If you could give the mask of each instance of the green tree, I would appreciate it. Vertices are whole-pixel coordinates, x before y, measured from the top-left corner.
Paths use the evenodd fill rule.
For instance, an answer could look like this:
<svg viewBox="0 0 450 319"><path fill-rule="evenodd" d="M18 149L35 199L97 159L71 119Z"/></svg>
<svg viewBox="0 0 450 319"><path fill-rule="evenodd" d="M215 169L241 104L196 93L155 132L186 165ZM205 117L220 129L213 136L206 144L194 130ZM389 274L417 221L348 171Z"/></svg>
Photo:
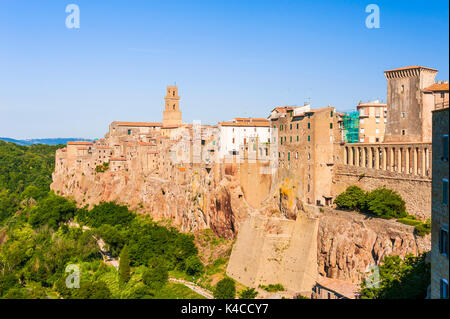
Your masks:
<svg viewBox="0 0 450 319"><path fill-rule="evenodd" d="M124 246L120 254L119 269L119 277L121 282L124 283L128 282L130 278L131 274L130 273L130 263L128 246Z"/></svg>
<svg viewBox="0 0 450 319"><path fill-rule="evenodd" d="M152 268L146 270L143 275L143 281L147 286L156 291L162 288L168 280L168 273L167 268L160 264Z"/></svg>
<svg viewBox="0 0 450 319"><path fill-rule="evenodd" d="M225 278L221 280L220 280L217 284L214 291L214 298L217 299L234 299L236 294L236 289L234 280L230 278Z"/></svg>
<svg viewBox="0 0 450 319"><path fill-rule="evenodd" d="M72 299L108 299L112 298L111 292L104 281L99 281L93 282L87 281L80 283L80 288L76 289L72 295Z"/></svg>
<svg viewBox="0 0 450 319"><path fill-rule="evenodd" d="M364 280L361 286L361 297L364 299L425 299L428 287L431 279L430 264L425 262L426 253L419 256L407 255L403 260L398 256L386 256L383 261L382 265L379 266L379 288L369 286Z"/></svg>
<svg viewBox="0 0 450 319"><path fill-rule="evenodd" d="M258 294L258 292L254 289L256 288L248 288L241 291L240 290L239 297L241 299L255 299Z"/></svg>
<svg viewBox="0 0 450 319"><path fill-rule="evenodd" d="M193 256L188 257L185 262L185 270L188 275L192 276L196 276L200 274L204 271L204 265L196 255L191 255Z"/></svg>
<svg viewBox="0 0 450 319"><path fill-rule="evenodd" d="M357 186L352 185L348 187L345 192L342 193L337 196L334 202L340 209L356 210L360 209L364 202L366 194L365 193L362 189Z"/></svg>
<svg viewBox="0 0 450 319"><path fill-rule="evenodd" d="M402 218L407 216L405 202L398 193L392 190L384 188L379 188L372 191L366 195L366 199L363 207L363 211L377 216L383 218L387 219L396 218Z"/></svg>

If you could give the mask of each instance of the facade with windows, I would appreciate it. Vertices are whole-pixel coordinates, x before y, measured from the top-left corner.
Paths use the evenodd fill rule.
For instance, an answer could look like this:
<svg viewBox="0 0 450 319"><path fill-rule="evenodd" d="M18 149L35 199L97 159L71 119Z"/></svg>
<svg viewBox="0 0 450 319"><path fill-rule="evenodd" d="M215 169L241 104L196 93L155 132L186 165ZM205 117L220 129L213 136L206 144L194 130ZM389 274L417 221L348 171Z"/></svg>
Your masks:
<svg viewBox="0 0 450 319"><path fill-rule="evenodd" d="M387 104L381 103L377 99L376 101L365 103L360 102L357 108L359 115L359 143L379 143L383 142L384 138L385 129L385 125L387 121Z"/></svg>
<svg viewBox="0 0 450 319"><path fill-rule="evenodd" d="M264 144L270 145L271 133L270 123L269 120L262 118L236 118L229 122L220 122L218 126L219 130L218 149L219 158L222 159L226 157L230 157L239 155L241 147L247 145L251 139L258 138L259 144L263 145Z"/></svg>
<svg viewBox="0 0 450 319"><path fill-rule="evenodd" d="M449 273L449 107L444 108L437 108L433 111L432 120L432 145L433 149L432 170L432 240L431 263L431 298L435 299L444 298L448 298L449 288L448 289Z"/></svg>

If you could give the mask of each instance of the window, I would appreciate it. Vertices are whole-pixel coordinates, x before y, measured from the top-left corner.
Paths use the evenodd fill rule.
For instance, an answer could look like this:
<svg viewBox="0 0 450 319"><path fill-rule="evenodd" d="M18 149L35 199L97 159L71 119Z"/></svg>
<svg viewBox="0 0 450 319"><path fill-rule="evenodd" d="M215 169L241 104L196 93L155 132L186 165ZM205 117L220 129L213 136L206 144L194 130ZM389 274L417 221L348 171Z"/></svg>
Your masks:
<svg viewBox="0 0 450 319"><path fill-rule="evenodd" d="M448 230L447 228L441 228L439 232L439 250L440 254L441 254L448 257L448 247L449 243Z"/></svg>
<svg viewBox="0 0 450 319"><path fill-rule="evenodd" d="M404 118L406 117L406 113L405 112L401 112L401 117Z"/></svg>
<svg viewBox="0 0 450 319"><path fill-rule="evenodd" d="M404 93L404 85L401 85L401 93Z"/></svg>
<svg viewBox="0 0 450 319"><path fill-rule="evenodd" d="M288 161L290 161L290 152L288 152Z"/></svg>
<svg viewBox="0 0 450 319"><path fill-rule="evenodd" d="M281 146L283 143L283 137L281 137Z"/></svg>
<svg viewBox="0 0 450 319"><path fill-rule="evenodd" d="M296 127L298 131L299 128L299 124L297 122Z"/></svg>
<svg viewBox="0 0 450 319"><path fill-rule="evenodd" d="M360 130L360 133L364 133L365 131L364 127L363 129L362 127Z"/></svg>
<svg viewBox="0 0 450 319"><path fill-rule="evenodd" d="M360 119L360 124L364 124L364 119Z"/></svg>
<svg viewBox="0 0 450 319"><path fill-rule="evenodd" d="M130 135L131 135L131 129L128 129L127 134Z"/></svg>
<svg viewBox="0 0 450 319"><path fill-rule="evenodd" d="M402 135L406 135L406 130L403 129L401 132Z"/></svg>
<svg viewBox="0 0 450 319"><path fill-rule="evenodd" d="M378 118L376 118L376 124L379 124L380 123L380 119Z"/></svg>
<svg viewBox="0 0 450 319"><path fill-rule="evenodd" d="M309 130L310 128L310 124L309 122L307 127L308 127Z"/></svg>
<svg viewBox="0 0 450 319"><path fill-rule="evenodd" d="M276 125L274 125L273 128L276 129Z"/></svg>
<svg viewBox="0 0 450 319"><path fill-rule="evenodd" d="M384 123L387 123L387 119L385 117L384 119Z"/></svg>
<svg viewBox="0 0 450 319"><path fill-rule="evenodd" d="M334 128L333 127L333 123L330 123L330 129Z"/></svg>
<svg viewBox="0 0 450 319"><path fill-rule="evenodd" d="M330 117L333 117L333 111L330 112Z"/></svg>
<svg viewBox="0 0 450 319"><path fill-rule="evenodd" d="M448 281L445 279L441 279L440 282L440 295L441 299L448 299Z"/></svg>
<svg viewBox="0 0 450 319"><path fill-rule="evenodd" d="M292 130L292 124L290 124L290 130Z"/></svg>
<svg viewBox="0 0 450 319"><path fill-rule="evenodd" d="M445 93L443 92L440 93L442 100L445 96Z"/></svg>
<svg viewBox="0 0 450 319"><path fill-rule="evenodd" d="M299 140L299 136L297 136L297 143Z"/></svg>
<svg viewBox="0 0 450 319"><path fill-rule="evenodd" d="M448 161L449 153L449 136L450 135L446 134L442 136L443 150L443 156L441 160L446 161Z"/></svg>
<svg viewBox="0 0 450 319"><path fill-rule="evenodd" d="M292 142L292 136L290 136L290 142Z"/></svg>
<svg viewBox="0 0 450 319"><path fill-rule="evenodd" d="M448 179L442 179L442 204L445 206L449 205L448 204Z"/></svg>
<svg viewBox="0 0 450 319"><path fill-rule="evenodd" d="M379 134L380 132L379 128L376 128L376 134Z"/></svg>
<svg viewBox="0 0 450 319"><path fill-rule="evenodd" d="M308 141L310 141L310 135L308 135Z"/></svg>
<svg viewBox="0 0 450 319"><path fill-rule="evenodd" d="M374 139L377 141L375 142L379 142L379 138Z"/></svg>
<svg viewBox="0 0 450 319"><path fill-rule="evenodd" d="M234 145L235 141L235 138L232 138L232 142Z"/></svg>
<svg viewBox="0 0 450 319"><path fill-rule="evenodd" d="M297 160L298 158L298 152L296 152L295 157Z"/></svg>

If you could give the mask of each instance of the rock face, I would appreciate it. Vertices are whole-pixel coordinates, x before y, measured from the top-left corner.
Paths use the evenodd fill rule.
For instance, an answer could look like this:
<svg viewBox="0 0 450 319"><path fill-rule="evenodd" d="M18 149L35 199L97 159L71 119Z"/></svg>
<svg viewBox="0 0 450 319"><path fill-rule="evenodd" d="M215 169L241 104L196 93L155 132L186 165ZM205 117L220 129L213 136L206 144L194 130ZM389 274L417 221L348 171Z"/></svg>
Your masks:
<svg viewBox="0 0 450 319"><path fill-rule="evenodd" d="M59 195L74 198L80 206L97 204L103 201L112 201L128 205L132 209L142 213L149 214L154 220L165 220L178 227L181 231L190 232L203 229L210 228L219 235L226 238L233 238L237 230L238 221L246 217L251 208L247 203L237 176L229 175L223 175L218 182L212 181L201 173L193 174L187 183L174 183L154 176L143 174L135 174L131 171L107 171L102 173L74 172L69 175L54 173L51 188Z"/></svg>
<svg viewBox="0 0 450 319"><path fill-rule="evenodd" d="M399 255L403 257L407 254L415 254L430 250L430 239L429 235L425 237L415 236L413 227L389 220L374 218L357 213L332 210L327 210L316 215L319 221L317 256L319 274L327 277L359 283L363 277L369 265L379 265L386 255Z"/></svg>

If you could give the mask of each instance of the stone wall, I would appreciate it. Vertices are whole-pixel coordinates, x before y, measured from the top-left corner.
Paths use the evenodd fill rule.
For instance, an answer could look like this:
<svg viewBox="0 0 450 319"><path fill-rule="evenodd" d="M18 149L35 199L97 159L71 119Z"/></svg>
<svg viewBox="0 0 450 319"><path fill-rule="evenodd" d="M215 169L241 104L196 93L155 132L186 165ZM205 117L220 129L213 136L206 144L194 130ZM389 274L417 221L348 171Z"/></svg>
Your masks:
<svg viewBox="0 0 450 319"><path fill-rule="evenodd" d="M385 187L394 190L400 194L406 203L407 212L423 220L430 218L431 214L431 179L419 176L403 176L395 172L372 169L360 167L344 165L337 165L335 169L335 173L332 184L332 190L334 198L345 190L349 186L356 185L367 191L373 190L380 187Z"/></svg>
<svg viewBox="0 0 450 319"><path fill-rule="evenodd" d="M258 287L260 284L264 285L281 283L288 291L309 295L316 280L317 270L317 262L316 257L318 220L302 216L297 217L296 221L280 218L271 218L253 215L244 220L241 225L237 240L233 248L226 274L249 287Z"/></svg>

